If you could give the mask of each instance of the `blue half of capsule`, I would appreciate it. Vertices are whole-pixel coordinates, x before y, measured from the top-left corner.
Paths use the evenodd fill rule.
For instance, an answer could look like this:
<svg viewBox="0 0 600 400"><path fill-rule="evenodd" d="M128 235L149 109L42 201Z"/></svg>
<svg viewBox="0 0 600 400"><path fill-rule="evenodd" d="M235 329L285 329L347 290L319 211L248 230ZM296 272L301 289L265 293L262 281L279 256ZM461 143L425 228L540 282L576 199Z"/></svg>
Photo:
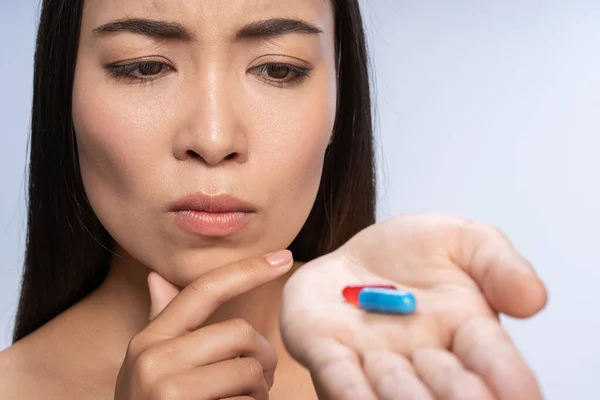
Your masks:
<svg viewBox="0 0 600 400"><path fill-rule="evenodd" d="M416 297L410 292L393 289L379 288L364 288L359 294L358 299L359 307L365 311L381 313L402 314L412 314L416 307Z"/></svg>

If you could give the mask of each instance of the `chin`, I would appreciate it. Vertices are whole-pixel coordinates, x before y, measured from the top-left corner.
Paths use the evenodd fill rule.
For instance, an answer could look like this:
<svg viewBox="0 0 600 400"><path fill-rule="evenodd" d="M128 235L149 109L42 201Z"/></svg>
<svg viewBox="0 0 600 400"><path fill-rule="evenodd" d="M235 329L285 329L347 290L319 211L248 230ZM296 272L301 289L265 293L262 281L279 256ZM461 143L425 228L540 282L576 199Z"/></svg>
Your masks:
<svg viewBox="0 0 600 400"><path fill-rule="evenodd" d="M235 262L255 257L277 250L265 250L254 248L234 248L208 247L208 248L188 250L179 252L167 261L155 263L151 269L155 271L174 284L180 287L184 287L201 276L211 271Z"/></svg>

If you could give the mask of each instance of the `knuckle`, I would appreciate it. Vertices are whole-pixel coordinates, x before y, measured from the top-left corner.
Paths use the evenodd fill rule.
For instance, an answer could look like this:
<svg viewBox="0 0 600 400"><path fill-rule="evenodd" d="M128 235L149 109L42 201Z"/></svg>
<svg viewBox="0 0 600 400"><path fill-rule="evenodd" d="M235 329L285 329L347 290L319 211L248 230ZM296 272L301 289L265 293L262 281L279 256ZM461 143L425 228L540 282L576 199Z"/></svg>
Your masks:
<svg viewBox="0 0 600 400"><path fill-rule="evenodd" d="M209 277L202 277L191 282L188 286L189 288L199 294L203 299L204 304L210 308L215 308L219 306L222 302L223 295L222 290L219 290L219 286Z"/></svg>
<svg viewBox="0 0 600 400"><path fill-rule="evenodd" d="M204 277L201 277L191 282L189 285L190 288L204 297L209 298L214 297L214 295L217 291L216 285L212 282Z"/></svg>
<svg viewBox="0 0 600 400"><path fill-rule="evenodd" d="M242 318L236 318L230 321L231 328L235 333L235 338L243 340L241 341L247 342L251 341L255 338L256 334L255 330L250 323L246 320Z"/></svg>
<svg viewBox="0 0 600 400"><path fill-rule="evenodd" d="M150 385L154 382L156 377L158 374L160 366L159 356L156 351L149 349L144 351L136 357L132 369L137 381L138 381L143 385Z"/></svg>
<svg viewBox="0 0 600 400"><path fill-rule="evenodd" d="M480 223L481 225L479 229L490 237L496 240L500 240L504 242L509 242L509 239L507 235L498 227L497 226L483 223Z"/></svg>
<svg viewBox="0 0 600 400"><path fill-rule="evenodd" d="M268 350L268 356L267 360L268 366L274 369L277 365L279 361L278 355L276 351L273 346L269 345Z"/></svg>
<svg viewBox="0 0 600 400"><path fill-rule="evenodd" d="M138 334L133 336L128 345L127 352L127 356L136 358L147 346L147 341L142 334Z"/></svg>
<svg viewBox="0 0 600 400"><path fill-rule="evenodd" d="M150 391L152 400L179 400L185 398L184 394L179 386L168 380L164 380L156 383Z"/></svg>
<svg viewBox="0 0 600 400"><path fill-rule="evenodd" d="M259 274L263 268L264 264L263 261L256 258L252 258L254 259L247 260L243 265L242 272L245 276L250 277L252 277Z"/></svg>
<svg viewBox="0 0 600 400"><path fill-rule="evenodd" d="M250 381L264 383L264 377L262 364L257 360L253 358L244 358L242 367L245 375L249 378Z"/></svg>
<svg viewBox="0 0 600 400"><path fill-rule="evenodd" d="M475 220L465 219L464 224L465 230L469 231L469 230L484 237L495 239L509 240L506 235L499 227L481 221Z"/></svg>
<svg viewBox="0 0 600 400"><path fill-rule="evenodd" d="M463 219L461 223L457 225L458 249L460 256L458 258L465 261L467 265L472 265L481 253L482 250L487 251L492 248L496 247L498 243L509 243L508 238L500 229L477 220Z"/></svg>

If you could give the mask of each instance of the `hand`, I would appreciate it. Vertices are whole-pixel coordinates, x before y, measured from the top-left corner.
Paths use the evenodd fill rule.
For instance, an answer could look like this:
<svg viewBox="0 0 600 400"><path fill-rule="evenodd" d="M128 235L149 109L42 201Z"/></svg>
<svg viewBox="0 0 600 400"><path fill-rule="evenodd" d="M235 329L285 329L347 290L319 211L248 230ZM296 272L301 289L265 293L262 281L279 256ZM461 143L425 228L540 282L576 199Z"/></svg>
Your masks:
<svg viewBox="0 0 600 400"><path fill-rule="evenodd" d="M244 320L231 320L197 329L220 305L234 297L281 276L291 268L293 262L289 250L275 254L275 259L279 261L278 266L273 266L263 257L238 262L206 273L181 291L155 273L150 274L148 280L152 304L149 324L132 339L118 377L115 395L115 400L186 399L223 399L227 398L267 400L277 361L277 355L271 345Z"/></svg>
<svg viewBox="0 0 600 400"><path fill-rule="evenodd" d="M292 275L285 288L281 320L281 329L284 342L291 355L309 369L321 400L401 400L466 399L489 400L540 400L542 396L535 378L500 325L497 312L524 319L543 309L546 302L546 290L528 263L499 231L483 224L439 215L407 215L396 217L363 230L338 250L307 263ZM416 313L407 316L372 314L366 313L344 302L340 292L347 284L392 283L399 288L412 291L417 299Z"/></svg>

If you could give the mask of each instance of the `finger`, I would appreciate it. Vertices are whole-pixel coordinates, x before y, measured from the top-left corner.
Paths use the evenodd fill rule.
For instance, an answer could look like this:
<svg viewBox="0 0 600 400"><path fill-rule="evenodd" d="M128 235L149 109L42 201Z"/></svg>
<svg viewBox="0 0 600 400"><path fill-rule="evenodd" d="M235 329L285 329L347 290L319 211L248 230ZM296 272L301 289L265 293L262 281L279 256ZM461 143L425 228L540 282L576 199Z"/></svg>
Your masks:
<svg viewBox="0 0 600 400"><path fill-rule="evenodd" d="M307 347L307 352L304 359L305 365L310 371L318 394L318 399L347 400L378 400L364 373L358 355L345 346L331 339L322 339Z"/></svg>
<svg viewBox="0 0 600 400"><path fill-rule="evenodd" d="M149 318L151 320L155 318L172 300L180 291L176 286L169 282L159 274L153 271L147 277L151 304Z"/></svg>
<svg viewBox="0 0 600 400"><path fill-rule="evenodd" d="M453 351L466 367L481 376L500 400L539 400L543 398L538 384L533 373L527 366L512 343L509 337L496 320L489 318L476 318L460 326L455 335L453 346Z"/></svg>
<svg viewBox="0 0 600 400"><path fill-rule="evenodd" d="M465 369L457 358L449 352L445 350L431 348L427 349L417 350L413 355L413 362L416 370L420 378L429 388L438 400L494 400L493 395L480 378L473 373Z"/></svg>
<svg viewBox="0 0 600 400"><path fill-rule="evenodd" d="M478 284L486 296L491 306L497 311L514 317L523 318L530 317L543 309L547 301L547 293L544 285L538 277L529 262L520 254L500 231L481 223L475 222L464 222L460 242L456 256L456 260L460 266L468 272Z"/></svg>
<svg viewBox="0 0 600 400"><path fill-rule="evenodd" d="M177 360L177 366L169 366L171 372L177 372L171 368L179 368L179 371L186 370L191 366L196 367L211 364L238 357L245 357L257 360L262 366L263 374L269 388L272 386L278 358L274 349L268 341L261 335L246 321L242 319L235 319L210 325L183 336L160 343L155 350L160 354L168 354L168 359Z"/></svg>
<svg viewBox="0 0 600 400"><path fill-rule="evenodd" d="M237 262L208 272L191 283L182 290L146 328L146 331L165 336L174 337L195 330L223 303L254 288L262 285L282 275L290 269L293 263L291 252L285 250L263 257L258 257Z"/></svg>
<svg viewBox="0 0 600 400"><path fill-rule="evenodd" d="M363 367L372 387L374 388L380 400L434 400L434 398L426 386L417 376L410 362L402 355L386 350L374 350L366 353L363 358Z"/></svg>
<svg viewBox="0 0 600 400"><path fill-rule="evenodd" d="M202 400L226 399L246 396L254 400L269 400L268 388L263 376L261 364L252 358L240 358L232 360L228 360L194 369L180 374L169 376L155 386L155 397L162 399L179 399Z"/></svg>

